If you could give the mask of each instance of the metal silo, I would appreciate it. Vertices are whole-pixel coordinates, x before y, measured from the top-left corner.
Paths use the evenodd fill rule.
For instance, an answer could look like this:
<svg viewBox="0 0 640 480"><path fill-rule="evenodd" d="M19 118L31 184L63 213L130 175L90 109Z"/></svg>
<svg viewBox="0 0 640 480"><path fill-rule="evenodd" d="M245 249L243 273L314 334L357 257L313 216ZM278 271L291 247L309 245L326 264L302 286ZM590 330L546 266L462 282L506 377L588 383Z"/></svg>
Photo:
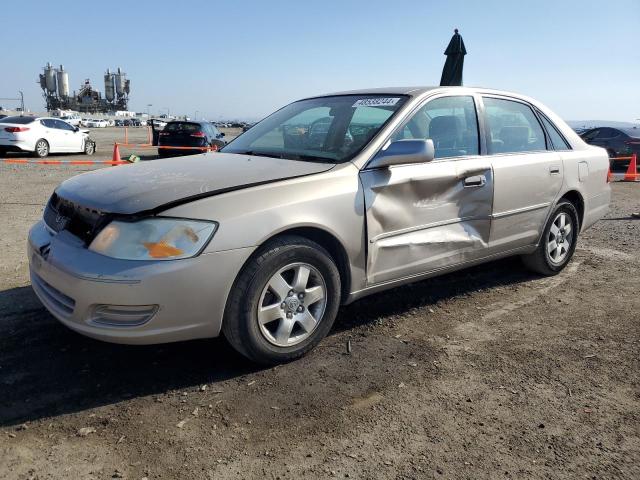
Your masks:
<svg viewBox="0 0 640 480"><path fill-rule="evenodd" d="M57 73L57 81L58 93L60 97L69 97L69 81L68 72L64 71L63 65L60 65L60 68Z"/></svg>
<svg viewBox="0 0 640 480"><path fill-rule="evenodd" d="M125 86L126 74L121 71L120 67L118 67L117 72L115 75L115 83L116 91L119 96L124 94L125 92Z"/></svg>
<svg viewBox="0 0 640 480"><path fill-rule="evenodd" d="M56 74L55 70L50 63L47 63L46 67L44 67L45 82L46 86L48 92L54 94L56 91Z"/></svg>
<svg viewBox="0 0 640 480"><path fill-rule="evenodd" d="M114 100L115 96L114 73L113 75L110 71L108 68L104 76L105 90L105 96L107 101L111 102Z"/></svg>

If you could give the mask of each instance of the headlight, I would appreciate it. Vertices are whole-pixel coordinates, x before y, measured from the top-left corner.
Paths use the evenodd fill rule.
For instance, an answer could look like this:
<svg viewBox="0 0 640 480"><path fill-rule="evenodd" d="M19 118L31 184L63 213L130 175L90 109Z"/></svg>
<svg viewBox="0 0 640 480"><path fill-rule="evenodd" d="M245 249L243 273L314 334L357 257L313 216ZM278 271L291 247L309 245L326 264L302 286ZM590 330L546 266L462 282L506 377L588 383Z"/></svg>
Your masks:
<svg viewBox="0 0 640 480"><path fill-rule="evenodd" d="M215 232L218 223L212 222L154 217L133 222L113 221L100 232L89 246L89 250L114 258L129 260L169 260L186 258L195 256L203 249Z"/></svg>

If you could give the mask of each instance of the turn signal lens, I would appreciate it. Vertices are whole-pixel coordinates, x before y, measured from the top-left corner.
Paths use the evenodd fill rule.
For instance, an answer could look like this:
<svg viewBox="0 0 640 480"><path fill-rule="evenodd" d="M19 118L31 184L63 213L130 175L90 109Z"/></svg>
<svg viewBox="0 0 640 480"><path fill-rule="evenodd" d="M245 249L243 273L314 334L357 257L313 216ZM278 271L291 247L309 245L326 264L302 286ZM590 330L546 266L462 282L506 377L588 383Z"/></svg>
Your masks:
<svg viewBox="0 0 640 480"><path fill-rule="evenodd" d="M162 258L173 257L181 255L184 253L181 249L174 247L163 242L153 243L147 242L142 243L148 251L150 256L154 258Z"/></svg>

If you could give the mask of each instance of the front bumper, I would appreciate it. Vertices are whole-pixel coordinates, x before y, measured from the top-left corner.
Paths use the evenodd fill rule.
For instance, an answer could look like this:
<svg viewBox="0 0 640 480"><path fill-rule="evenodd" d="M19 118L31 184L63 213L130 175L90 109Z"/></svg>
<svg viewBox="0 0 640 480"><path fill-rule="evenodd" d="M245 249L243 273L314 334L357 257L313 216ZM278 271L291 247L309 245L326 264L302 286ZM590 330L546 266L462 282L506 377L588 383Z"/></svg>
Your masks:
<svg viewBox="0 0 640 480"><path fill-rule="evenodd" d="M227 296L238 272L253 251L254 247L204 254L194 258L169 261L131 261L114 259L89 251L81 241L66 231L53 236L41 220L29 231L28 254L33 289L46 308L64 325L84 335L105 341L130 344L151 344L219 336Z"/></svg>

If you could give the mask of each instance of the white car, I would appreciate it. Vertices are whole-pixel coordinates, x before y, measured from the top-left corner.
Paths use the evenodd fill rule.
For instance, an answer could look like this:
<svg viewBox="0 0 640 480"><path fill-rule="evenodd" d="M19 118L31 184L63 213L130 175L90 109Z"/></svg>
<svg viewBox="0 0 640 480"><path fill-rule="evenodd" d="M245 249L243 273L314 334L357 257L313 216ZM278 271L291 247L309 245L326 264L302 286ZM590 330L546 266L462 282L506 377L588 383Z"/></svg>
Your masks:
<svg viewBox="0 0 640 480"><path fill-rule="evenodd" d="M50 153L66 152L71 153L84 153L91 156L95 151L95 142L89 138L89 132L75 127L64 121L55 118L24 116L13 116L0 119L0 153L11 151L33 152L37 157L45 157Z"/></svg>
<svg viewBox="0 0 640 480"><path fill-rule="evenodd" d="M167 123L165 121L157 119L151 119L150 121L156 130L162 130L166 127ZM149 122L148 120L147 124Z"/></svg>
<svg viewBox="0 0 640 480"><path fill-rule="evenodd" d="M64 116L60 117L60 119L66 122L75 127L80 126L81 121L81 117L78 115L66 115L68 116Z"/></svg>
<svg viewBox="0 0 640 480"><path fill-rule="evenodd" d="M106 120L100 119L91 119L86 122L86 126L90 128L106 128L108 124Z"/></svg>

